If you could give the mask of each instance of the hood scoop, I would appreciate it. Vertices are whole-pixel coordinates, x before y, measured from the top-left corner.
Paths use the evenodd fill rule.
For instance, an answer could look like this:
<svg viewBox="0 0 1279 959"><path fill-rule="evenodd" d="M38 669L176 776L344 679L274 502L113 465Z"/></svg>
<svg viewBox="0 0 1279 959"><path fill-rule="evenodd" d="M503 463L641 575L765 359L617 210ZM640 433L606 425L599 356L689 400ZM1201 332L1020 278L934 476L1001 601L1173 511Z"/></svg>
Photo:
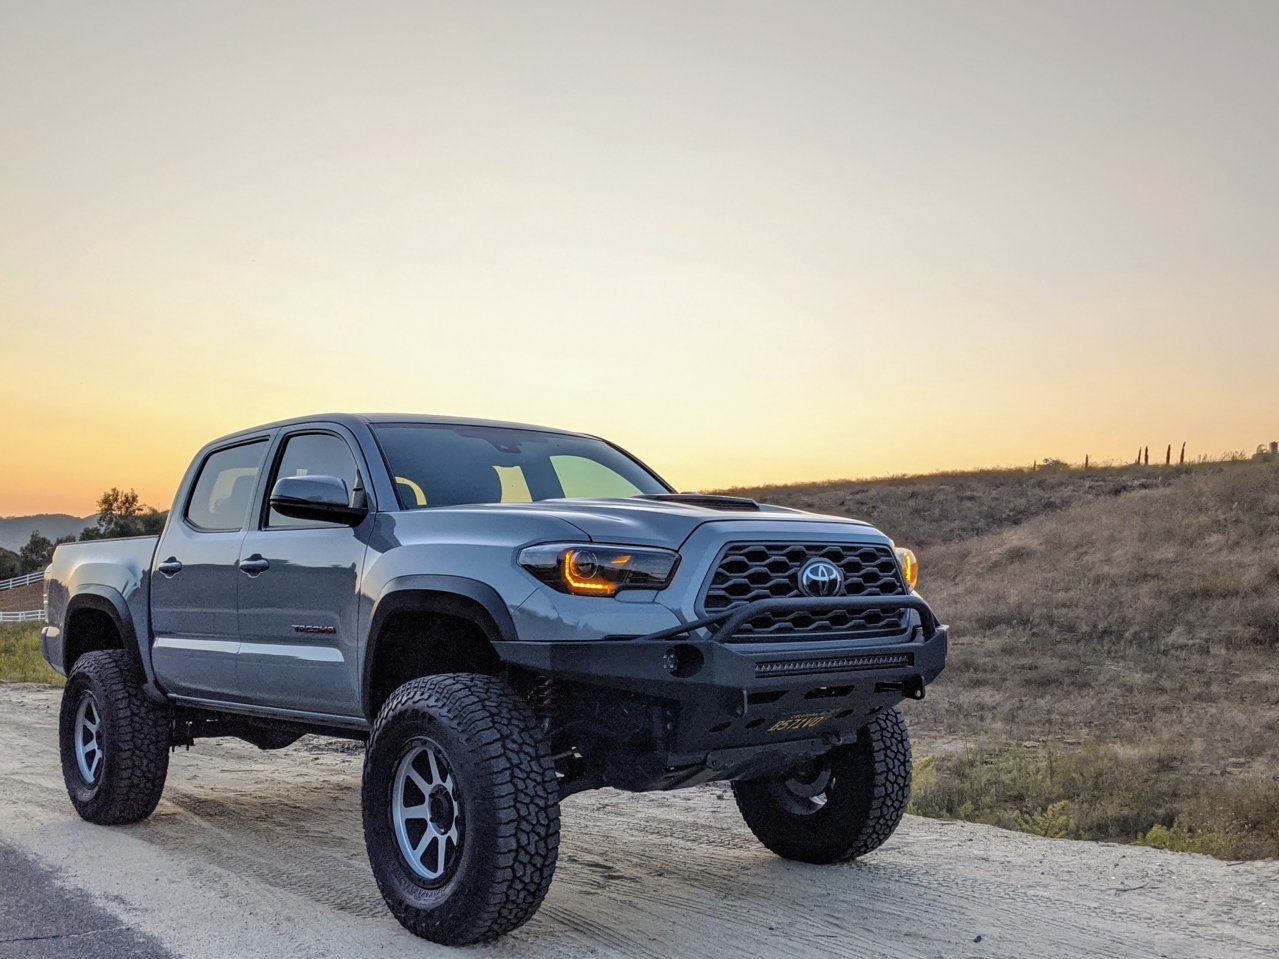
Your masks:
<svg viewBox="0 0 1279 959"><path fill-rule="evenodd" d="M634 497L638 499L681 504L725 511L758 512L761 508L758 502L749 498L719 495L691 493L665 493L661 494L647 494Z"/></svg>

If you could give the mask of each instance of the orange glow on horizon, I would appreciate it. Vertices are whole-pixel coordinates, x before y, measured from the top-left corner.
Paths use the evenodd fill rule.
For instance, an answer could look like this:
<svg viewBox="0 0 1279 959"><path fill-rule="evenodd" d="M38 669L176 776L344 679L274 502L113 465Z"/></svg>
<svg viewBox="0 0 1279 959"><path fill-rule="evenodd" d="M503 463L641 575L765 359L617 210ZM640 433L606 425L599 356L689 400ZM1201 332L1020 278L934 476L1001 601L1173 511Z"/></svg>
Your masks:
<svg viewBox="0 0 1279 959"><path fill-rule="evenodd" d="M1279 403L1271 401L1279 354L1275 170L1279 151L1270 93L1279 83L1279 6L1223 17L1209 5L1121 7L1099 17L1064 5L1016 4L993 17L939 2L925 15L895 6L709 4L679 6L405 5L374 19L360 8L257 8L252 25L219 5L151 7L11 5L0 12L7 130L0 190L0 517L58 511L86 517L107 487L135 488L145 503L166 509L192 454L212 437L275 419L331 410L428 412L545 424L605 435L686 490L1013 465L1048 459L1130 462L1138 445L1212 456L1279 438Z"/></svg>

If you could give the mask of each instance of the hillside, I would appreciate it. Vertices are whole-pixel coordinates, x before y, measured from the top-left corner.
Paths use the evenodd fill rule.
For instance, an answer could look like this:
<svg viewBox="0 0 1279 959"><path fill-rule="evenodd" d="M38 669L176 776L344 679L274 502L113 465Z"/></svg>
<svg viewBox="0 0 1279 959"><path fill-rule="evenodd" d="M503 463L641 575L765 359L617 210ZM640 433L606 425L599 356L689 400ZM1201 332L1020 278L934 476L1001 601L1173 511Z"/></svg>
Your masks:
<svg viewBox="0 0 1279 959"><path fill-rule="evenodd" d="M37 531L47 538L53 540L65 536L78 536L85 527L96 524L97 515L79 518L66 514L40 514L29 516L0 518L0 548L17 551L28 542L33 531Z"/></svg>
<svg viewBox="0 0 1279 959"><path fill-rule="evenodd" d="M1178 483L1195 470L1215 467L1192 467L1184 469L1125 467L1087 470L991 470L877 479L759 487L740 487L721 491L770 503L865 520L887 532L901 544L921 548L990 533L1023 523L1041 514L1058 512L1083 503Z"/></svg>
<svg viewBox="0 0 1279 959"><path fill-rule="evenodd" d="M0 611L19 611L24 612L41 609L43 599L43 583L38 582L12 589L0 590Z"/></svg>
<svg viewBox="0 0 1279 959"><path fill-rule="evenodd" d="M1279 463L1230 463L1174 469L985 473L739 491L770 502L864 517L921 553L921 590L954 632L949 670L910 713L918 754L927 757L915 808L1062 835L1126 840L1136 838L1231 856L1279 856Z"/></svg>

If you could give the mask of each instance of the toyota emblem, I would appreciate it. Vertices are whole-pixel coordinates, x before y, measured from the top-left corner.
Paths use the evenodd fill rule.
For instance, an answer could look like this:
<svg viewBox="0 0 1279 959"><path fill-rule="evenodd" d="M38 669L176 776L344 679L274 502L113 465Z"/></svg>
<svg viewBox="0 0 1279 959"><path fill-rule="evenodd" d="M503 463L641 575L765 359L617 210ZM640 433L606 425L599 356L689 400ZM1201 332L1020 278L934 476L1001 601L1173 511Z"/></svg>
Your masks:
<svg viewBox="0 0 1279 959"><path fill-rule="evenodd" d="M841 593L844 585L844 575L838 566L826 559L814 559L805 565L799 572L799 588L805 594L811 597L831 597Z"/></svg>

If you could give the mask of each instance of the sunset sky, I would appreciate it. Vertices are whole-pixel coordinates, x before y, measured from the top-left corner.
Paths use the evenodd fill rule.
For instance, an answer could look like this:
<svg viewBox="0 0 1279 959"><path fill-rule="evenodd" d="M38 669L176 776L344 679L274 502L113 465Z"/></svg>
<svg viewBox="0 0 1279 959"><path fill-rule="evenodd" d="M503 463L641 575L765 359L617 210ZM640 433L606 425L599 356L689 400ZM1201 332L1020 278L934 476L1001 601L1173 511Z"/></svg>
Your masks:
<svg viewBox="0 0 1279 959"><path fill-rule="evenodd" d="M1063 460L1130 460L1141 443L1212 455L1279 438L1279 10L1276 2L666 3L84 3L8 0L0 19L0 516L59 510L85 516L106 486L135 487L147 503L166 508L191 453L213 436L275 418L334 409L433 412L542 423L604 434L639 454L681 489Z"/></svg>

